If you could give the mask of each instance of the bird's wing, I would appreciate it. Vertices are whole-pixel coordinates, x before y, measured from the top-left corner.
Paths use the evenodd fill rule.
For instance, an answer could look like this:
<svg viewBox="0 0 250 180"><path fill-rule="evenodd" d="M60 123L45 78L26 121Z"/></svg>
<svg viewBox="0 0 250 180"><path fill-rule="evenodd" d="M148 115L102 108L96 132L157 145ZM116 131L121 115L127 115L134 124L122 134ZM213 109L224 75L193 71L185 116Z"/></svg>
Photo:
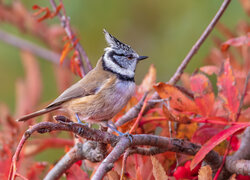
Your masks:
<svg viewBox="0 0 250 180"><path fill-rule="evenodd" d="M96 94L109 80L111 77L106 73L101 73L101 74L96 71L93 71L92 69L92 71L88 73L85 77L67 89L56 99L50 104L46 107L49 108L59 106L65 102L76 98L87 96Z"/></svg>

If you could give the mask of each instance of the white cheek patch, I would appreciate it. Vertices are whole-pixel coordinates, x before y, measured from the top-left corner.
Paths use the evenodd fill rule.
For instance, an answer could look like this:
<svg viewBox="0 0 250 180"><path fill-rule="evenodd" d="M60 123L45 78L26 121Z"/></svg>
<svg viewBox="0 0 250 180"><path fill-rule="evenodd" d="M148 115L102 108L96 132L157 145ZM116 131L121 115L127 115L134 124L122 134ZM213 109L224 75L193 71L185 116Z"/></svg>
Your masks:
<svg viewBox="0 0 250 180"><path fill-rule="evenodd" d="M107 55L109 53L105 53L104 58L105 64L108 68L117 73L125 76L132 77L130 78L134 77L135 73L134 71L136 64L134 65L135 66L130 68L132 69L128 69L122 68L120 67L111 60Z"/></svg>

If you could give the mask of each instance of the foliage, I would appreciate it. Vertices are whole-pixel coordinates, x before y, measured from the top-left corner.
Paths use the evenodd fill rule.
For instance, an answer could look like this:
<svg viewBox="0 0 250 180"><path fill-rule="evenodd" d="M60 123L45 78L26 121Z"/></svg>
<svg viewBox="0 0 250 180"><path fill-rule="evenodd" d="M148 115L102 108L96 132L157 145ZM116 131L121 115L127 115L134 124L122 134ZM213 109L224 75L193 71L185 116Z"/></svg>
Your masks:
<svg viewBox="0 0 250 180"><path fill-rule="evenodd" d="M143 156L136 154L129 156L125 165L127 169L123 175L124 179L198 179L212 179L212 169L208 166L201 167L201 162L210 150L214 149L223 156L229 144L231 154L239 149L241 130L250 126L249 119L250 90L248 84L250 64L250 25L242 21L238 26L241 32L230 32L236 36L229 37L227 41L221 42L218 37L214 37L215 43L221 46L212 49L205 61L208 65L201 67L191 75L183 74L181 85L171 85L167 83L160 82L156 84L156 70L153 65L138 88L134 96L118 115L113 118L114 122L124 115L129 109L138 103L145 92L149 93L137 118L117 128L124 132L128 131L133 134L154 134L162 136L181 138L203 146L194 158L186 155L167 152L154 156ZM17 81L17 94L16 101L17 107L13 115L3 103L0 107L0 121L1 125L0 140L0 178L5 179L9 176L12 156L22 135L29 125L35 123L37 119L34 119L28 123L17 123L13 118L33 111L45 105L39 103L42 88L42 82L38 64L36 59L30 52L22 51L23 64L26 74L25 78ZM15 175L25 179L41 179L54 165L47 162L39 162L35 160L36 155L48 149L57 148L68 149L74 145L74 136L69 133L66 138L61 138L58 132L53 132L46 136L37 134L23 147L17 166L19 172ZM71 71L82 77L78 56L75 47L79 41L64 37L65 46L58 45L58 49L62 48L60 64L72 53L70 60ZM65 173L67 179L90 179L99 164L85 160L84 165L88 172L83 170L81 161L74 164ZM62 7L61 3L54 14L47 7L43 8L37 5L32 8L38 11L34 15L46 14L36 20L40 22L55 17ZM56 72L58 89L63 89L68 86L72 75L66 70ZM115 163L114 168L106 175L110 179L117 179L122 176L121 171L124 166L121 159ZM145 112L145 106L155 90L162 99L160 104ZM42 121L50 121L53 115L49 114L42 118ZM62 30L58 29L54 34L61 34ZM211 81L212 77L216 77L216 83ZM242 175L237 179L245 179ZM226 32L221 33L227 37ZM247 1L242 1L243 5ZM53 41L48 38L48 42Z"/></svg>

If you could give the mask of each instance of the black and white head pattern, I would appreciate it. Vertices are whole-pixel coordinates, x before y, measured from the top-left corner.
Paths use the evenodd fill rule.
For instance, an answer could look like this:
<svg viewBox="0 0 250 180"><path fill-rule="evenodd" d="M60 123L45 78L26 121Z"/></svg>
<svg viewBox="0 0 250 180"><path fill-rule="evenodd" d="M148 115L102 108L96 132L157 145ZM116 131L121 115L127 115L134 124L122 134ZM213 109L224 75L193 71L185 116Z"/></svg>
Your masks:
<svg viewBox="0 0 250 180"><path fill-rule="evenodd" d="M103 57L103 65L104 69L112 72L118 75L119 78L125 80L134 80L135 71L137 63L137 59L139 56L130 46L124 43L123 43L109 33L104 29L105 38L109 47L105 48L105 53Z"/></svg>

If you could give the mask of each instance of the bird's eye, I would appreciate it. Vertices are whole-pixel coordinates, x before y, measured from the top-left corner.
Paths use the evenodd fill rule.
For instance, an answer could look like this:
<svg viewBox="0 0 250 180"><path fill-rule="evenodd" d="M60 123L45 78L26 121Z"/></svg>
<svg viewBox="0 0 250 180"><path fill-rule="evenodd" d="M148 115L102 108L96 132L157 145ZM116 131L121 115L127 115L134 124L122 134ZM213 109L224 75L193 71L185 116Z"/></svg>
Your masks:
<svg viewBox="0 0 250 180"><path fill-rule="evenodd" d="M127 57L130 61L131 59L132 61L133 57L132 55L128 55Z"/></svg>

